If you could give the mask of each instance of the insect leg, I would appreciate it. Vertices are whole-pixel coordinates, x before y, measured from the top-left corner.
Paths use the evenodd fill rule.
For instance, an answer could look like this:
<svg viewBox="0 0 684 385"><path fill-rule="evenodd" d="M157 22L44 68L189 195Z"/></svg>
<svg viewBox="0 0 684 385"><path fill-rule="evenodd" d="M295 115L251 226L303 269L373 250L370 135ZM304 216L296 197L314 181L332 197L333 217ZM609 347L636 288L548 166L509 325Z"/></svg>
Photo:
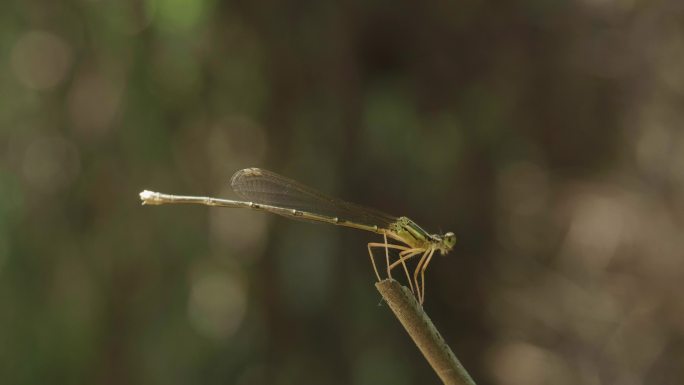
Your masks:
<svg viewBox="0 0 684 385"><path fill-rule="evenodd" d="M428 255L425 261L421 267L421 291L422 295L421 300L421 304L422 304L425 298L425 279L424 275L425 271L433 256L436 249L432 249Z"/></svg>
<svg viewBox="0 0 684 385"><path fill-rule="evenodd" d="M395 249L403 251L409 248L404 246L384 243L371 242L367 245L370 258L372 265L378 281L382 280L380 276L375 263L374 256L372 250L374 248L379 248L381 247L387 249L392 248L390 249Z"/></svg>

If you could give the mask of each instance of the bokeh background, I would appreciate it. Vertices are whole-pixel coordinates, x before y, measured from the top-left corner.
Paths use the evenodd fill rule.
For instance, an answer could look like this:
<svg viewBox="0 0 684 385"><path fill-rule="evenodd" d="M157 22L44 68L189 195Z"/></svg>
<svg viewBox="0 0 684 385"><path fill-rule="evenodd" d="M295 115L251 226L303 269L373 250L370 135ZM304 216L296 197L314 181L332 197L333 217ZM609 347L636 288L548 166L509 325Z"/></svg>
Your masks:
<svg viewBox="0 0 684 385"><path fill-rule="evenodd" d="M684 195L684 3L678 0L478 1L359 1L77 0L4 0L0 6L0 372L3 384L431 384L439 381L378 295L364 245L378 237L347 229L292 221L262 213L199 207L141 207L137 195L140 190L233 197L228 180L237 169L255 166L271 169L343 198L416 220L431 231L455 231L460 242L448 257L436 257L428 270L426 310L478 384L681 384L684 380Z"/></svg>

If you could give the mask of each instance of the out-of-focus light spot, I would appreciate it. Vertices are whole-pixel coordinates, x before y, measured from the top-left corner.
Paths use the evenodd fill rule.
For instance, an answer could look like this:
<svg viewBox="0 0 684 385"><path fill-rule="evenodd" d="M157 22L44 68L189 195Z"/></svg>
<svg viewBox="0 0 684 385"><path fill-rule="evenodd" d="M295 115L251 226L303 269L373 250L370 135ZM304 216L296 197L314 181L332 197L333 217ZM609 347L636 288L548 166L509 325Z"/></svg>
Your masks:
<svg viewBox="0 0 684 385"><path fill-rule="evenodd" d="M267 150L266 136L262 127L248 119L235 117L226 119L214 125L207 138L206 145L212 167L212 173L214 180L222 186L224 191L229 190L229 181L233 173L243 168L260 164ZM252 260L261 255L266 243L268 218L267 214L255 212L248 210L211 210L210 215L210 230L214 240L221 246L233 251L233 255L246 261Z"/></svg>
<svg viewBox="0 0 684 385"><path fill-rule="evenodd" d="M44 192L51 192L56 191L69 185L78 175L80 171L80 160L78 150L74 144L61 137L55 136L43 136L35 139L27 147L23 157L22 172L28 183L33 187Z"/></svg>
<svg viewBox="0 0 684 385"><path fill-rule="evenodd" d="M665 86L679 93L684 93L684 71L682 71L682 63L684 63L684 39L680 32L661 44L661 49L657 73L661 78Z"/></svg>
<svg viewBox="0 0 684 385"><path fill-rule="evenodd" d="M110 128L115 117L119 109L121 98L121 89L114 86L114 84L100 74L94 73L86 73L78 76L74 82L68 96L68 108L70 117L76 132L87 138L100 137Z"/></svg>
<svg viewBox="0 0 684 385"><path fill-rule="evenodd" d="M173 32L176 31L182 32L190 29L198 24L206 14L207 10L207 3L203 0L146 0L146 7L149 13L154 12L154 23L164 30Z"/></svg>
<svg viewBox="0 0 684 385"><path fill-rule="evenodd" d="M569 383L571 383L568 368L564 365L562 360L552 352L527 343L519 342L498 347L491 351L489 359L491 368L491 372L498 384L509 385L521 385L542 384L551 383L553 379L562 378L567 378Z"/></svg>
<svg viewBox="0 0 684 385"><path fill-rule="evenodd" d="M210 210L209 214L210 226L210 231L212 236L212 240L216 241L219 245L232 251L231 255L246 261L252 260L261 255L266 243L267 221L267 214L245 209L225 209L221 210Z"/></svg>
<svg viewBox="0 0 684 385"><path fill-rule="evenodd" d="M71 50L68 44L56 35L43 31L31 31L20 37L13 48L11 55L11 61L14 73L18 80L27 87L34 89L45 89L53 87L59 84L64 80L71 63Z"/></svg>
<svg viewBox="0 0 684 385"><path fill-rule="evenodd" d="M630 307L624 311L614 320L610 332L604 335L605 343L601 345L606 355L613 358L622 363L629 363L629 371L643 378L643 374L653 369L653 363L659 359L670 342L661 325L660 311L663 307L667 307L668 303L663 303L663 298L652 296L648 293L641 292L631 298ZM638 349L629 349L629 345L638 346Z"/></svg>
<svg viewBox="0 0 684 385"><path fill-rule="evenodd" d="M657 122L659 120L657 116L650 116L653 114L647 114L637 143L636 150L637 160L642 169L650 173L660 174L667 169L668 156L672 140L672 136L670 131Z"/></svg>
<svg viewBox="0 0 684 385"><path fill-rule="evenodd" d="M132 2L114 2L111 5L116 7L116 14L112 16L114 24L124 33L130 35L136 35L143 31L151 24L154 7L146 7L140 1L134 1Z"/></svg>
<svg viewBox="0 0 684 385"><path fill-rule="evenodd" d="M262 128L251 120L244 118L228 118L215 125L208 136L206 144L210 160L210 164L214 165L212 172L214 179L228 191L230 178L234 172L248 166L258 165L262 160L266 152L267 147L266 136ZM210 230L213 237L219 244L233 251L236 256L244 260L249 260L261 255L265 245L267 234L267 214L255 212L251 210L213 210L210 214Z"/></svg>
<svg viewBox="0 0 684 385"><path fill-rule="evenodd" d="M561 252L564 257L573 264L580 262L592 270L596 271L603 270L615 253L622 239L626 226L630 225L629 209L615 197L582 194L576 197L571 206L569 229Z"/></svg>
<svg viewBox="0 0 684 385"><path fill-rule="evenodd" d="M261 126L249 118L236 116L226 118L214 124L208 137L206 143L211 165L215 165L214 175L222 184L227 182L232 174L239 169L260 164L268 150L267 136Z"/></svg>
<svg viewBox="0 0 684 385"><path fill-rule="evenodd" d="M246 312L247 296L246 289L242 281L236 275L225 272L205 272L198 274L192 285L188 311L191 321L199 332L212 339L224 339L233 335L243 321Z"/></svg>
<svg viewBox="0 0 684 385"><path fill-rule="evenodd" d="M634 261L632 268L642 276L649 276L655 282L666 282L670 279L681 278L684 271L684 265L681 253L684 244L684 240L681 235L682 232L677 220L673 215L672 207L664 205L659 196L656 200L651 197L641 200L631 215L634 219L630 221L632 225L629 240L635 244L643 253L640 259Z"/></svg>

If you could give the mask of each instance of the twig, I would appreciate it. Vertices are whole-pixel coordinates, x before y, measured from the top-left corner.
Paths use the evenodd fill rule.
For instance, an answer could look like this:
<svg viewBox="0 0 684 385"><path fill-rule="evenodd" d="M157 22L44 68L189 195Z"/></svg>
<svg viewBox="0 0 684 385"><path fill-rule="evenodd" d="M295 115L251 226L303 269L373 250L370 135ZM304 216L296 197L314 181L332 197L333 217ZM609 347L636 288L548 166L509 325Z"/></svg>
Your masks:
<svg viewBox="0 0 684 385"><path fill-rule="evenodd" d="M413 295L407 288L400 285L396 280L386 279L376 283L376 287L413 340L444 384L449 385L475 385L475 383L449 347Z"/></svg>

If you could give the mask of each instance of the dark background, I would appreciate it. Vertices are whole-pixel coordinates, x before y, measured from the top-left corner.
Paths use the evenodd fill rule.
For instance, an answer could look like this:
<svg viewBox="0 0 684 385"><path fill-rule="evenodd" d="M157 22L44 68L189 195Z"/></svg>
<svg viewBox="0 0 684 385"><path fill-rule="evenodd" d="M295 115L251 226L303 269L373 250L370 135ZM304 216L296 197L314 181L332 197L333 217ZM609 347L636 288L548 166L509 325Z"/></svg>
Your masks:
<svg viewBox="0 0 684 385"><path fill-rule="evenodd" d="M175 193L233 197L228 180L236 169L259 166L287 175L334 195L416 220L430 231L455 231L460 241L448 257L435 257L428 270L426 310L478 384L681 384L684 378L684 236L684 3L680 1L598 0L568 1L211 1L3 0L0 12L0 376L5 384L433 384L439 381L378 295L365 245L379 237L348 229L289 221L263 213L199 207L141 207L137 195L143 188Z"/></svg>

